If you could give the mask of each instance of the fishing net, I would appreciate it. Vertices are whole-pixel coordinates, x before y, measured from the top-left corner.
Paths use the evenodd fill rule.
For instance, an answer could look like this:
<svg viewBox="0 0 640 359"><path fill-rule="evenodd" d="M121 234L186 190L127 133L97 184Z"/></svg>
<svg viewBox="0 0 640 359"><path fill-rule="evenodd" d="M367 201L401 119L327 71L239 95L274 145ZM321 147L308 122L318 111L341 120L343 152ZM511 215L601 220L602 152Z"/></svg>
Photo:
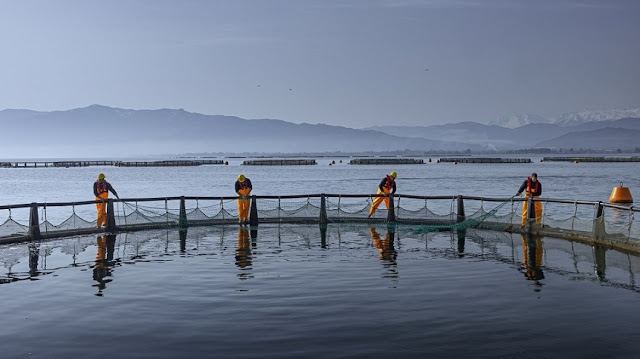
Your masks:
<svg viewBox="0 0 640 359"><path fill-rule="evenodd" d="M458 196L430 198L395 196L393 203L394 217L389 221L389 212L383 200L370 218L369 214L375 195L352 196L335 195L322 197L317 195L301 195L278 198L256 198L251 201L259 223L327 223L374 223L390 222L409 228L415 233L464 230L472 228L502 231L520 231L522 205L527 203L522 199L490 199L466 198L458 204ZM189 198L184 201L184 212L181 213L181 202L179 198L147 200L117 201L113 203L115 225L121 230L144 230L175 227L186 224L190 226L202 226L238 223L238 203L237 198L221 198ZM542 214L540 225L550 234L554 229L566 237L568 233L573 233L582 238L594 237L599 225L606 234L606 239L640 246L640 221L635 220L637 208L622 209L606 207L602 219L596 219L597 205L566 201L541 200ZM43 237L59 237L96 232L96 205L92 203L74 204L38 205L38 225ZM30 207L24 206L0 210L0 242L8 238L12 240L26 237L29 230ZM459 206L463 202L466 216L458 220Z"/></svg>
<svg viewBox="0 0 640 359"><path fill-rule="evenodd" d="M423 233L456 230L461 230L469 228L474 228L497 229L503 228L509 223L501 222L499 217L504 217L502 216L498 216L499 211L508 204L512 203L512 199L510 199L499 204L488 212L485 212L482 205L480 209L470 216L459 222L451 224L437 225L423 225L413 228L414 233ZM511 215L507 217L511 222L514 216Z"/></svg>

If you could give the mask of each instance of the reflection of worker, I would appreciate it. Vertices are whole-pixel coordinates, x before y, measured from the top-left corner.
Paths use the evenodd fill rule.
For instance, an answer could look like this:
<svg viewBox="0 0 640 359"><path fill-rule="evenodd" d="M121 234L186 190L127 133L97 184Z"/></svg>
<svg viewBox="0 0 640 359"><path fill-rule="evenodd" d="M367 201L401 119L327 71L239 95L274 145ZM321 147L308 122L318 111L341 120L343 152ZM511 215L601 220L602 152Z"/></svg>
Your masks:
<svg viewBox="0 0 640 359"><path fill-rule="evenodd" d="M95 295L102 296L102 290L106 288L106 283L112 282L110 278L106 280L103 278L111 276L111 267L113 259L113 255L115 246L115 235L103 236L105 235L97 237L97 252L94 269L93 270L93 279L98 282L94 287L98 287L98 293Z"/></svg>
<svg viewBox="0 0 640 359"><path fill-rule="evenodd" d="M383 241L378 232L374 228L370 227L370 232L373 243L376 248L380 250L379 259L389 261L394 261L396 258L396 253L391 232L387 232Z"/></svg>
<svg viewBox="0 0 640 359"><path fill-rule="evenodd" d="M395 180L397 176L397 172L393 171L383 179L379 184L377 194L382 196L374 197L369 213L369 218L374 214L380 203L384 200L387 210L389 207L389 199L388 197L390 193L396 193L396 185Z"/></svg>
<svg viewBox="0 0 640 359"><path fill-rule="evenodd" d="M526 179L520 187L516 195L517 197L525 190L525 198L539 198L542 192L542 187L541 183L537 179L537 174L532 172L532 175ZM542 217L542 205L540 201L533 201L534 207L536 223L540 224ZM527 220L528 214L528 205L527 201L524 201L522 209L522 226L525 226Z"/></svg>
<svg viewBox="0 0 640 359"><path fill-rule="evenodd" d="M252 182L241 173L235 183L235 190L239 197L237 201L238 205L239 224L244 224L248 223L248 218L250 206L250 202L249 198L252 187Z"/></svg>
<svg viewBox="0 0 640 359"><path fill-rule="evenodd" d="M238 231L238 241L235 259L235 263L238 268L243 269L252 265L251 248L251 243L249 237L249 230L245 227L240 227ZM245 279L247 276L240 276L240 279Z"/></svg>
<svg viewBox="0 0 640 359"><path fill-rule="evenodd" d="M109 183L105 179L105 175L102 173L100 173L95 183L94 181L93 189L96 201L101 201L100 203L96 203L97 209L97 227L102 227L100 226L106 225L107 220L106 215L106 204L105 202L108 198L108 192L111 191L119 200L119 197L117 193Z"/></svg>
<svg viewBox="0 0 640 359"><path fill-rule="evenodd" d="M523 253L523 264L525 268L525 276L531 280L537 280L544 279L544 275L542 269L541 270L543 255L543 248L541 236L527 236L522 233Z"/></svg>

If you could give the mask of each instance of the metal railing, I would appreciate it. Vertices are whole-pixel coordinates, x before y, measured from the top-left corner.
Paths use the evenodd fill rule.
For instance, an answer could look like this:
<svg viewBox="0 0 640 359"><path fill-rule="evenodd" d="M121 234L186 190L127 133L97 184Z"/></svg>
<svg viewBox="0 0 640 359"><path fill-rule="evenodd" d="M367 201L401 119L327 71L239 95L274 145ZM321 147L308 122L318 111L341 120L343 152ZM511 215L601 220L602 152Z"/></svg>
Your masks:
<svg viewBox="0 0 640 359"><path fill-rule="evenodd" d="M543 198L524 199L508 198L493 198L457 195L453 196L422 196L398 194L388 196L389 208L382 204L372 217L368 219L368 210L376 194L320 194L272 196L252 196L248 225L257 226L261 223L316 223L322 225L339 222L385 222L398 225L432 226L440 229L474 227L511 232L534 233L549 236L613 245L625 249L636 250L640 245L640 225L635 217L640 208L601 202ZM95 216L95 206L99 201L48 203L35 203L0 206L0 243L45 239L95 233L133 231L162 228L231 224L237 223L237 197L203 197L181 196L171 197L110 199L106 201L108 219L104 228L96 228L96 221L83 218ZM529 216L522 225L519 207L527 204ZM543 216L535 219L534 202L542 202ZM52 224L55 219L62 220L59 224Z"/></svg>

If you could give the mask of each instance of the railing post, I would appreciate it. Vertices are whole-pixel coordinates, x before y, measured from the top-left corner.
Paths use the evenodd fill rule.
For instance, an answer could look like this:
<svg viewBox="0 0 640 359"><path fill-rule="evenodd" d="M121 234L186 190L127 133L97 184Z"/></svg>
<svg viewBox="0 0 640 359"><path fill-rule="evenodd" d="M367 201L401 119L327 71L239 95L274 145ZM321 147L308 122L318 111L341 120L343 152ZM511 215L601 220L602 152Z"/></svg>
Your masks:
<svg viewBox="0 0 640 359"><path fill-rule="evenodd" d="M396 220L394 206L394 197L393 193L389 193L388 195L389 205L387 217L387 222L395 222Z"/></svg>
<svg viewBox="0 0 640 359"><path fill-rule="evenodd" d="M535 221L535 215L534 210L535 210L532 199L533 198L529 197L528 196L526 204L527 208L527 217L525 221L525 225L523 229L525 233L529 234L532 233L532 225Z"/></svg>
<svg viewBox="0 0 640 359"><path fill-rule="evenodd" d="M252 198L250 212L250 216L249 220L250 226L257 226L258 224L258 216L256 200L256 195L252 195Z"/></svg>
<svg viewBox="0 0 640 359"><path fill-rule="evenodd" d="M462 195L458 195L457 200L457 224L466 220L463 197Z"/></svg>
<svg viewBox="0 0 640 359"><path fill-rule="evenodd" d="M113 232L117 230L115 219L115 214L113 202L113 199L108 199L107 202L107 215L106 232Z"/></svg>
<svg viewBox="0 0 640 359"><path fill-rule="evenodd" d="M530 197L528 200L527 207L528 205L528 218L535 221L536 217L535 206L535 202L532 200L534 199Z"/></svg>
<svg viewBox="0 0 640 359"><path fill-rule="evenodd" d="M185 197L181 196L180 202L179 219L178 223L180 228L184 228L188 227L188 224L186 212Z"/></svg>
<svg viewBox="0 0 640 359"><path fill-rule="evenodd" d="M604 239L606 235L604 221L604 207L602 202L598 202L593 223L593 235L594 239Z"/></svg>
<svg viewBox="0 0 640 359"><path fill-rule="evenodd" d="M27 237L31 240L37 240L41 239L41 235L39 223L38 208L37 203L32 202L30 210L29 229L27 233Z"/></svg>
<svg viewBox="0 0 640 359"><path fill-rule="evenodd" d="M319 224L322 226L326 226L327 222L328 222L327 218L326 205L326 200L325 195L323 192L321 195L320 211Z"/></svg>

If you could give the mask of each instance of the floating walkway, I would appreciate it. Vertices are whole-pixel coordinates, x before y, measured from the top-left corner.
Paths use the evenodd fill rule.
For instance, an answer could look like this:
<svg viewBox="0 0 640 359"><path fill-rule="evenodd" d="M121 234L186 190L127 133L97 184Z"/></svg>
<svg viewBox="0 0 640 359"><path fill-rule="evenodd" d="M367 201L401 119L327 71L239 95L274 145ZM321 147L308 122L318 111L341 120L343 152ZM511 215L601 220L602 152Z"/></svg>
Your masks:
<svg viewBox="0 0 640 359"><path fill-rule="evenodd" d="M530 158L482 158L478 157L474 158L470 158L440 158L439 161L441 162L464 163L488 163L492 164L499 163L530 163L532 162Z"/></svg>
<svg viewBox="0 0 640 359"><path fill-rule="evenodd" d="M253 228L264 223L318 224L322 227L334 223L366 224L383 223L422 233L438 231L462 231L472 228L562 238L594 245L603 245L640 254L640 208L607 203L541 198L532 199L494 198L467 196L422 196L398 194L389 196L389 209L382 206L368 219L368 212L375 194L307 194L276 196L251 196L249 224ZM96 228L96 201L0 205L0 244L82 235L170 228L177 228L185 230L189 227L238 224L237 196L221 197L184 197L107 199L107 227ZM532 215L535 202L542 202L542 218L526 218L525 226L521 226L521 207L527 205Z"/></svg>
<svg viewBox="0 0 640 359"><path fill-rule="evenodd" d="M305 165L317 165L316 159L263 159L261 160L251 160L243 161L243 165L252 166L282 166Z"/></svg>
<svg viewBox="0 0 640 359"><path fill-rule="evenodd" d="M359 159L354 159L349 162L349 164L354 165L399 165L420 164L424 164L424 160L422 159L395 158L357 158Z"/></svg>
<svg viewBox="0 0 640 359"><path fill-rule="evenodd" d="M545 157L541 160L544 162L548 161L551 162L573 162L575 163L580 162L640 162L640 156L622 157L595 157L589 156L587 157Z"/></svg>

